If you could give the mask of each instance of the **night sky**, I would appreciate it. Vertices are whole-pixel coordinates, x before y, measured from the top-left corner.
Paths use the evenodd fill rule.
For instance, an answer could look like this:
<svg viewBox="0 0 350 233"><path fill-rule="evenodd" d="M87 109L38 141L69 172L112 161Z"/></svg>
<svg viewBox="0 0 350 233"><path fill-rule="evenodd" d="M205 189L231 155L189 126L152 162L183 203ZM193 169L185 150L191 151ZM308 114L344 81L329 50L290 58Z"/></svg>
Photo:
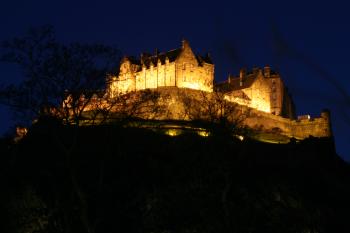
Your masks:
<svg viewBox="0 0 350 233"><path fill-rule="evenodd" d="M158 1L77 1L46 1L39 0L27 1L7 0L0 3L0 41L22 35L30 28L50 24L54 26L59 40L66 42L98 42L110 45L116 45L124 54L139 56L141 52L165 51L180 47L182 38L188 39L195 53L210 53L215 64L215 81L225 80L229 74L238 74L239 68L244 66L250 69L255 66L261 67L268 65L281 74L282 78L292 94L299 115L306 114L317 117L323 108L327 108L331 110L334 135L338 154L346 160L350 162L350 76L350 56L350 16L346 2L328 1L324 3L313 1L229 1L225 2L219 1ZM0 64L1 83L10 83L20 80L20 73L17 67ZM11 115L1 106L0 131L1 135L9 128Z"/></svg>

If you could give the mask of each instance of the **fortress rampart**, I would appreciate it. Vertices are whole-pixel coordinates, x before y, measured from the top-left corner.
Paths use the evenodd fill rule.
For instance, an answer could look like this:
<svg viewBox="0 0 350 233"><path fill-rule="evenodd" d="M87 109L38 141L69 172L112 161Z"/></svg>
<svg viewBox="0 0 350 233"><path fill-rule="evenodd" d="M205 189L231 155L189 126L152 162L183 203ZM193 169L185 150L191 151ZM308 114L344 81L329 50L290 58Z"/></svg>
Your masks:
<svg viewBox="0 0 350 233"><path fill-rule="evenodd" d="M328 137L332 136L332 133L330 121L330 113L326 110L322 111L319 117L308 117L301 119L291 119L257 110L250 107L229 102L232 106L232 115L228 117L238 124L237 127L241 127L245 126L258 132L267 132L286 136L291 138L304 139L311 136L316 137ZM200 111L198 115L205 117L206 113L205 105L212 99L215 94L186 88L167 87L163 88L154 89L159 95L159 104L164 110L154 115L140 116L141 118L157 120L173 120L186 121L193 120L188 111L199 103L201 103L201 108L197 111ZM192 105L188 105L188 101L192 102ZM239 117L240 121L236 121ZM224 98L222 101L226 101Z"/></svg>
<svg viewBox="0 0 350 233"><path fill-rule="evenodd" d="M330 115L328 111L323 111L319 117L315 117L307 119L290 119L259 111L251 108L249 116L245 119L244 124L248 126L253 129L256 129L264 131L273 132L290 137L293 137L297 139L304 139L310 136L317 137L330 137L332 134L330 122ZM241 107L244 108L244 106Z"/></svg>

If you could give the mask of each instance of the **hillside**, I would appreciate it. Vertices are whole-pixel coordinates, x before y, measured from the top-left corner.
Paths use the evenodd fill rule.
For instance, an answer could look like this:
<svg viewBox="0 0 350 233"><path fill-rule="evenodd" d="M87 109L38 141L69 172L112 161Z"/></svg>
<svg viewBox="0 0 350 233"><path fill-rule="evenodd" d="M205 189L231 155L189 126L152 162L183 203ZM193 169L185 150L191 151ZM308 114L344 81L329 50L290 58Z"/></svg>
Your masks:
<svg viewBox="0 0 350 233"><path fill-rule="evenodd" d="M202 137L189 133L173 137L149 130L137 128L125 128L111 125L107 126L76 128L63 127L58 124L39 123L32 128L26 137L17 144L5 139L1 140L1 175L2 189L0 203L2 221L0 232L168 232L350 232L348 217L350 206L350 167L336 155L332 138L312 138L286 144L269 144L247 139L240 141L222 133L206 137Z"/></svg>

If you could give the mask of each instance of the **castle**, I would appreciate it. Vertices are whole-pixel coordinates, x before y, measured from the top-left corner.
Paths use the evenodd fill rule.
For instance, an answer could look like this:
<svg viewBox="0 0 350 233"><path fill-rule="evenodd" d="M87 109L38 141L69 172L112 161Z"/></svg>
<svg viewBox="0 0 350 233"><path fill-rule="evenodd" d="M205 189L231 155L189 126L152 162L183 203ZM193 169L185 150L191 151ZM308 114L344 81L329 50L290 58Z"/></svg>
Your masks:
<svg viewBox="0 0 350 233"><path fill-rule="evenodd" d="M108 89L111 97L123 93L151 88L166 87L170 87L187 88L211 92L213 91L214 71L214 66L209 55L201 56L194 54L188 42L184 40L181 48L172 50L165 53L157 53L153 55L145 53L142 53L140 59L136 59L133 57L124 57L121 62L120 71L118 77L111 77Z"/></svg>
<svg viewBox="0 0 350 233"><path fill-rule="evenodd" d="M229 76L227 81L218 84L214 84L214 65L209 55L202 56L194 54L188 42L189 41L183 40L181 48L176 49L163 53L150 54L142 53L140 59L132 57L124 57L121 62L120 71L118 76L110 77L109 81L108 90L112 98L117 95L133 91L148 89L154 89L164 87L171 87L186 88L203 91L211 92L216 91L224 93L227 100L259 110L277 115L281 115L292 118L294 115L294 108L293 103L280 77L277 73L271 71L270 67L264 67L263 71L255 67L252 72L248 72L244 69L241 69L239 77Z"/></svg>
<svg viewBox="0 0 350 233"><path fill-rule="evenodd" d="M240 107L240 112L249 113L244 121L245 125L253 129L259 129L265 131L274 131L286 136L301 139L311 136L320 137L331 137L331 130L329 112L324 110L319 117L312 118L308 115L296 117L293 101L279 74L273 71L267 66L262 69L254 67L252 71L241 69L238 76L229 75L226 81L214 84L214 65L209 54L201 56L195 54L187 41L183 39L181 48L162 53L156 51L155 54L142 53L139 59L132 57L124 57L121 62L119 74L115 76L108 76L107 80L106 97L112 99L130 93L135 93L142 90L155 90L161 93L166 93L170 98L163 100L168 110L168 114L155 117L159 120L185 120L183 104L179 96L191 93L192 98L198 98L197 92L203 92L209 94L220 93L227 102L233 103Z"/></svg>

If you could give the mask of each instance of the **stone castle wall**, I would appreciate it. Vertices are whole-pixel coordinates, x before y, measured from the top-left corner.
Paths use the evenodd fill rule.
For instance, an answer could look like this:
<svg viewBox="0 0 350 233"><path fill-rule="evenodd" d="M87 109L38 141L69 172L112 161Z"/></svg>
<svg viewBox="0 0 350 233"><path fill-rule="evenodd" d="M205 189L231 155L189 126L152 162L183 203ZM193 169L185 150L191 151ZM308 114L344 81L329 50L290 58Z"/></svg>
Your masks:
<svg viewBox="0 0 350 233"><path fill-rule="evenodd" d="M293 137L298 139L302 139L306 138L310 136L317 137L329 137L332 135L330 121L330 114L326 111L322 112L320 116L315 118L296 120L298 119L290 119L275 115L270 114L252 109L245 109L245 106L240 106L246 111L250 111L249 117L246 118L244 122L246 125L253 129L260 129L263 131L269 131L279 133L289 137Z"/></svg>
<svg viewBox="0 0 350 233"><path fill-rule="evenodd" d="M242 90L251 100L250 104L248 105L249 107L257 109L261 111L267 112L271 112L271 89L267 82L267 80L259 74L257 80L253 83L251 87Z"/></svg>
<svg viewBox="0 0 350 233"><path fill-rule="evenodd" d="M182 51L180 55L175 62L176 64L176 78L177 82L176 86L178 87L189 88L197 90L208 91L210 92L213 91L214 69L214 65L206 63L204 63L200 66L192 50L186 42Z"/></svg>
<svg viewBox="0 0 350 233"><path fill-rule="evenodd" d="M218 97L220 94L213 92L205 92L187 88L167 87L161 87L149 90L149 94L156 93L157 99L152 99L145 101L138 101L139 97L143 95L139 92L133 92L128 95L128 102L123 105L117 104L110 110L113 112L125 111L125 108L136 112L130 117L141 118L147 120L183 121L200 120L213 120L209 118L205 119L206 116L215 114L207 112L209 104L213 104L209 107L215 111L220 111L220 106L214 107L212 100ZM246 126L251 129L257 132L265 132L292 137L299 139L304 139L310 136L317 137L328 137L332 136L329 112L323 111L319 117L312 118L308 116L300 119L291 119L265 112L254 109L244 105L240 105L236 103L226 101L222 106L224 111L228 109L234 109L230 115L226 115L227 119L238 122L238 127ZM109 100L97 99L96 105L105 105L108 110ZM85 111L93 111L98 108L91 102L85 107ZM133 109L134 102L139 109ZM223 94L220 98L225 101ZM221 100L218 101L219 106ZM190 115L196 113L198 115ZM235 119L241 119L238 121ZM152 110L159 109L156 111Z"/></svg>
<svg viewBox="0 0 350 233"><path fill-rule="evenodd" d="M234 77L230 75L228 80L218 84L219 90L224 92L227 100L259 110L277 115L293 115L292 113L288 114L285 114L286 111L283 111L283 103L287 104L289 99L288 93L285 93L285 88L283 83L279 75L275 73L271 74L270 67L264 67L263 70L259 68L254 68L250 74L246 75L246 69L241 69L239 77ZM220 89L223 85L227 86L228 90L224 90ZM251 83L246 86L246 82ZM252 78L254 79L252 82Z"/></svg>
<svg viewBox="0 0 350 233"><path fill-rule="evenodd" d="M243 105L233 104L237 110L235 114L244 116L241 126L247 126L254 130L265 132L270 132L296 138L297 139L304 139L310 136L317 137L329 137L332 135L329 112L323 111L319 117L307 119L290 119L264 112ZM160 103L166 109L163 113L156 116L152 119L163 120L191 120L188 114L187 107L184 103L184 96L188 100L203 102L203 92L189 89L171 88L156 89L160 96ZM215 93L205 93L206 96L211 95L215 95ZM232 116L234 118L240 116Z"/></svg>
<svg viewBox="0 0 350 233"><path fill-rule="evenodd" d="M109 87L111 93L115 93L111 96L117 95L120 93L126 93L132 91L157 88L157 87L172 86L176 86L175 73L175 63L166 62L165 64L158 63L158 66L151 65L147 70L146 67L142 67L141 71L133 71L133 70L122 73L117 77L114 77Z"/></svg>

